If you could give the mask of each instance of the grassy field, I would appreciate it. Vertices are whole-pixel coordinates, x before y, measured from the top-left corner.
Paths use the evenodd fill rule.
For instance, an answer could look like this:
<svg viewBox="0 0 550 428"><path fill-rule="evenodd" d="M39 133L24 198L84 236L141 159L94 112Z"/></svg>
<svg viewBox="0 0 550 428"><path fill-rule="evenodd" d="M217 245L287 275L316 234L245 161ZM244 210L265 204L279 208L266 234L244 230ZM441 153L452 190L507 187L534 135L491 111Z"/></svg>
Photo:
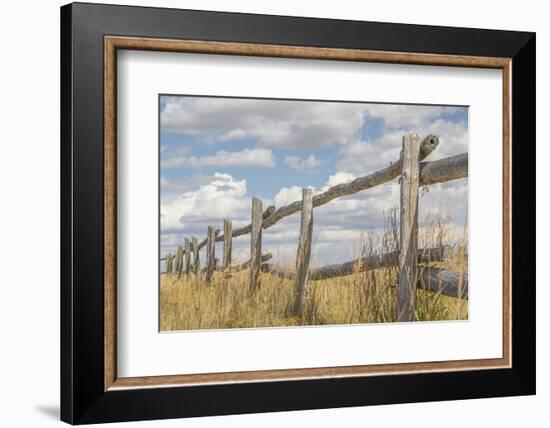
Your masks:
<svg viewBox="0 0 550 428"><path fill-rule="evenodd" d="M396 288L398 273L397 267L367 271L330 279L309 282L304 317L300 319L292 315L294 299L294 284L292 280L284 279L269 273L261 273L260 285L253 295L249 291L249 271L225 273L215 272L211 286L206 285L203 274L198 282L194 276L160 275L160 331L206 329L215 329L317 325L356 324L393 322L396 318ZM467 301L417 289L415 320L422 321L469 319ZM359 245L358 255L368 256L373 254L375 248L384 253L397 250L397 211L391 211L385 218L385 232L379 236L365 234ZM446 244L448 236L448 225L439 217L425 220L427 225L419 233L419 247L429 248ZM434 262L430 265L463 273L468 274L467 257L464 252L465 244L463 239L462 246L454 246L453 257L442 262Z"/></svg>
<svg viewBox="0 0 550 428"><path fill-rule="evenodd" d="M207 287L202 278L199 282L192 278L161 275L160 290L160 327L162 331L202 329L214 329L311 325L349 324L389 322L395 321L395 309L397 269L391 268L355 274L337 278L310 282L304 319L292 317L293 293L294 282L262 272L260 287L252 296L248 291L248 270L225 276L221 273L216 272L211 286ZM417 289L416 319L421 321L467 319L467 302Z"/></svg>

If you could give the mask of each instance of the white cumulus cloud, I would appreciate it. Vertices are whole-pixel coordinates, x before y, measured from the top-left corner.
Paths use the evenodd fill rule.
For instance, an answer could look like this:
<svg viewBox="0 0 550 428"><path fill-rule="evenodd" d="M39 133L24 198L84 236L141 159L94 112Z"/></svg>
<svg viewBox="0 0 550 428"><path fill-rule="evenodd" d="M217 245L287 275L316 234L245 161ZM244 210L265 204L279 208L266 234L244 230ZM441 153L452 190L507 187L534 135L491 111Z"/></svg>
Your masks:
<svg viewBox="0 0 550 428"><path fill-rule="evenodd" d="M314 154L310 154L308 158L302 159L296 156L289 156L285 157L284 161L286 165L295 170L302 173L307 174L313 174L318 172L321 165L321 161L316 158Z"/></svg>
<svg viewBox="0 0 550 428"><path fill-rule="evenodd" d="M173 168L182 166L195 168L206 167L271 167L276 167L275 157L270 149L245 149L241 151L230 152L226 151L218 151L215 155L198 157L194 156L187 157L183 156L176 156L165 159L161 161L161 168Z"/></svg>
<svg viewBox="0 0 550 428"><path fill-rule="evenodd" d="M369 174L398 160L404 134L416 131L422 138L429 134L439 135L440 144L428 161L469 151L467 123L448 120L444 114L456 111L454 107L345 103L333 103L214 98L175 97L166 98L161 116L162 130L189 135L202 143L230 146L233 141L245 139L252 141L250 148L239 151L219 150L214 155L194 156L187 147L177 151L163 150L162 168L187 167L191 168L214 167L221 168L239 166L275 167L277 149L307 148L311 155L304 157L286 155L284 164L304 174L322 173L325 162L330 164L330 170L335 172L321 182L316 181L316 193L325 191L330 187L349 182L358 177ZM161 202L161 227L163 235L163 247L170 248L180 244L184 236L204 238L207 225L221 227L224 218L232 219L234 228L250 223L250 197L247 193L247 183L228 174L217 173L213 176L195 176L192 184L162 179L161 187L172 196ZM353 250L366 230L380 232L384 225L384 212L399 206L399 183L394 181L338 199L314 210L312 264L343 261L353 258ZM458 236L467 217L468 205L468 181L463 179L431 186L421 194L419 219L422 227L426 215L441 215L448 217L454 229L453 235ZM301 218L299 211L263 231L262 251L274 253L274 262L294 262ZM264 196L264 208L273 202L277 208L302 199L302 186L290 186L278 189L271 202ZM234 255L243 261L250 257L250 239L244 236L234 240ZM321 162L315 149L338 145L336 159L332 160L325 156ZM362 138L362 127L370 120L378 126L375 138Z"/></svg>
<svg viewBox="0 0 550 428"><path fill-rule="evenodd" d="M357 177L353 174L346 172L339 171L334 174L329 176L327 183L322 189L322 191L325 191L330 187L346 183L351 181Z"/></svg>
<svg viewBox="0 0 550 428"><path fill-rule="evenodd" d="M419 132L421 127L445 113L451 113L457 111L457 107L432 106L389 104L368 104L366 111L370 117L383 120L385 127L390 128L400 128L408 130L408 132Z"/></svg>
<svg viewBox="0 0 550 428"><path fill-rule="evenodd" d="M161 126L164 131L186 134L210 143L224 143L246 138L255 139L259 147L273 148L278 147L326 147L332 144L344 144L359 130L363 123L365 112L365 105L356 103L295 101L289 100L238 99L222 98L179 97L170 97L165 99L165 106L161 113Z"/></svg>
<svg viewBox="0 0 550 428"><path fill-rule="evenodd" d="M161 231L187 230L195 233L191 228L199 225L211 223L214 225L222 222L225 217L239 221L245 219L249 210L250 201L245 197L246 191L246 180L237 181L229 174L215 173L213 181L202 185L196 190L187 192L167 203L161 204Z"/></svg>
<svg viewBox="0 0 550 428"><path fill-rule="evenodd" d="M403 135L410 131L405 129L391 129L385 131L380 137L369 141L355 140L341 147L337 164L338 169L344 171L361 175L366 175L388 166L399 159ZM416 131L423 138L430 134L438 135L440 143L436 150L431 154L427 160L433 160L468 152L468 133L467 124L453 122L442 119L438 119L425 124Z"/></svg>
<svg viewBox="0 0 550 428"><path fill-rule="evenodd" d="M277 208L283 206L287 205L295 201L302 199L302 195L303 189L299 186L292 186L290 187L285 187L281 188L274 198L274 203Z"/></svg>

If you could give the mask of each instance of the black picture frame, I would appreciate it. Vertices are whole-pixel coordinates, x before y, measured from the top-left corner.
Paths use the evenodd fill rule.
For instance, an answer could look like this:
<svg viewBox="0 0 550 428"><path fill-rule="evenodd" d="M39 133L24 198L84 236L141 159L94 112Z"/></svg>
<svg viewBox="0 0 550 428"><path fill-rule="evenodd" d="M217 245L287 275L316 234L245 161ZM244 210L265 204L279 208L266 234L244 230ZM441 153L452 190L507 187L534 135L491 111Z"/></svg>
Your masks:
<svg viewBox="0 0 550 428"><path fill-rule="evenodd" d="M61 420L76 424L340 407L535 394L535 185L535 33L292 17L76 3L61 7ZM512 58L512 366L505 369L476 370L354 377L118 390L104 390L104 221L103 81L104 35L109 35L358 49L436 54L503 57Z"/></svg>

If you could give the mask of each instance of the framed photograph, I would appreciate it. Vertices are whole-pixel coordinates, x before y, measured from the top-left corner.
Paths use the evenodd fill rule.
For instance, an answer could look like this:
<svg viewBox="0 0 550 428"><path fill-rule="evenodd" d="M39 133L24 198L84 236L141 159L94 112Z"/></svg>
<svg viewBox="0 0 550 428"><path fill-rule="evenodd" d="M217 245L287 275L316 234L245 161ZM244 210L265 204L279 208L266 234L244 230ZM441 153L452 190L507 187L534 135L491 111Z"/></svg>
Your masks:
<svg viewBox="0 0 550 428"><path fill-rule="evenodd" d="M61 7L61 190L62 194L61 373L61 420L75 424L535 394L535 37L533 33L75 3Z"/></svg>

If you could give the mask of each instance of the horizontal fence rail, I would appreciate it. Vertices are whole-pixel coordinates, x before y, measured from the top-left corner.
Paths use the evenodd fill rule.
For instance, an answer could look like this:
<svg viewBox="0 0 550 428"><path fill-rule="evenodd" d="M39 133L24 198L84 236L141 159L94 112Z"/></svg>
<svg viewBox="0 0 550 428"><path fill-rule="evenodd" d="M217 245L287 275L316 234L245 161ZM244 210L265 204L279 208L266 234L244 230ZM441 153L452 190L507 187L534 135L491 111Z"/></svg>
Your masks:
<svg viewBox="0 0 550 428"><path fill-rule="evenodd" d="M468 275L456 272L434 267L425 268L421 267L416 283L416 288L435 293L439 293L446 296L455 298L459 297L466 300L468 299ZM309 279L315 281L359 273L380 268L373 265L365 265L365 267L360 267L357 271L346 269L342 271L333 270L329 270L324 267L311 270ZM292 280L296 280L296 273L288 270L278 268L269 264L264 264L262 267L262 272L271 273L281 278ZM399 261L395 258L395 262L392 266L397 266ZM342 265L346 265L353 262L349 262Z"/></svg>
<svg viewBox="0 0 550 428"><path fill-rule="evenodd" d="M398 177L401 172L401 161L398 159L389 166L372 174L355 179L350 182L337 185L330 188L324 192L313 197L313 208L321 206L337 198L354 194L385 183ZM466 177L468 172L468 157L466 153L460 155L432 162L421 162L420 167L420 185L426 185L449 181ZM266 217L263 222L262 227L266 229L272 226L282 219L302 210L302 201L300 200L279 208ZM429 136L421 142L420 153L420 159L424 159L436 149L439 143L438 137ZM251 224L233 232L233 238L250 232ZM216 238L219 242L224 240L223 234Z"/></svg>
<svg viewBox="0 0 550 428"><path fill-rule="evenodd" d="M450 297L457 297L468 300L468 274L456 272L434 267L422 268L417 283L417 288L436 293L440 293Z"/></svg>
<svg viewBox="0 0 550 428"><path fill-rule="evenodd" d="M360 273L382 268L387 268L397 266L399 261L399 252L395 251L379 255L372 255L339 264L333 264L309 270L309 280L321 280ZM417 259L417 263L426 263L443 260L447 247L436 248L420 249ZM294 279L295 275L293 271L276 266L264 265L263 268L264 272L269 272L274 274L283 278Z"/></svg>
<svg viewBox="0 0 550 428"><path fill-rule="evenodd" d="M208 225L208 236L200 242L196 237L184 238L184 245L179 246L175 254L170 253L160 259L165 262L165 273L189 277L192 273L198 281L202 273L206 274L206 287L211 285L214 272L224 272L224 278L229 278L231 273L249 269L249 292L253 294L259 284L259 272L268 273L294 281L295 299L294 315L300 317L309 282L359 273L381 268L399 266L398 299L396 308L398 320L413 320L416 288L453 297L468 299L468 275L430 266L424 264L444 260L447 247L417 249L418 209L418 187L460 179L468 176L468 154L464 153L434 161L424 161L439 145L439 137L430 135L420 141L416 134L408 134L403 137L403 149L399 158L387 167L345 183L333 186L314 197L311 190L304 189L302 199L278 208L272 205L263 210L261 199L252 198L251 223L239 228L234 228L231 219L224 219L223 230ZM351 195L391 181L401 176L401 208L400 212L401 234L399 241L408 247L407 255L397 251L379 255L371 255L346 262L310 269L311 236L313 224L313 209L326 204L335 199ZM284 218L301 211L300 235L296 263L296 271L285 270L273 264L265 264L273 258L272 253L262 254L262 231L271 227ZM251 255L249 261L232 266L232 239L245 235L251 235ZM215 256L215 242L223 242L223 258L221 263ZM207 246L206 266L201 270L199 251Z"/></svg>

